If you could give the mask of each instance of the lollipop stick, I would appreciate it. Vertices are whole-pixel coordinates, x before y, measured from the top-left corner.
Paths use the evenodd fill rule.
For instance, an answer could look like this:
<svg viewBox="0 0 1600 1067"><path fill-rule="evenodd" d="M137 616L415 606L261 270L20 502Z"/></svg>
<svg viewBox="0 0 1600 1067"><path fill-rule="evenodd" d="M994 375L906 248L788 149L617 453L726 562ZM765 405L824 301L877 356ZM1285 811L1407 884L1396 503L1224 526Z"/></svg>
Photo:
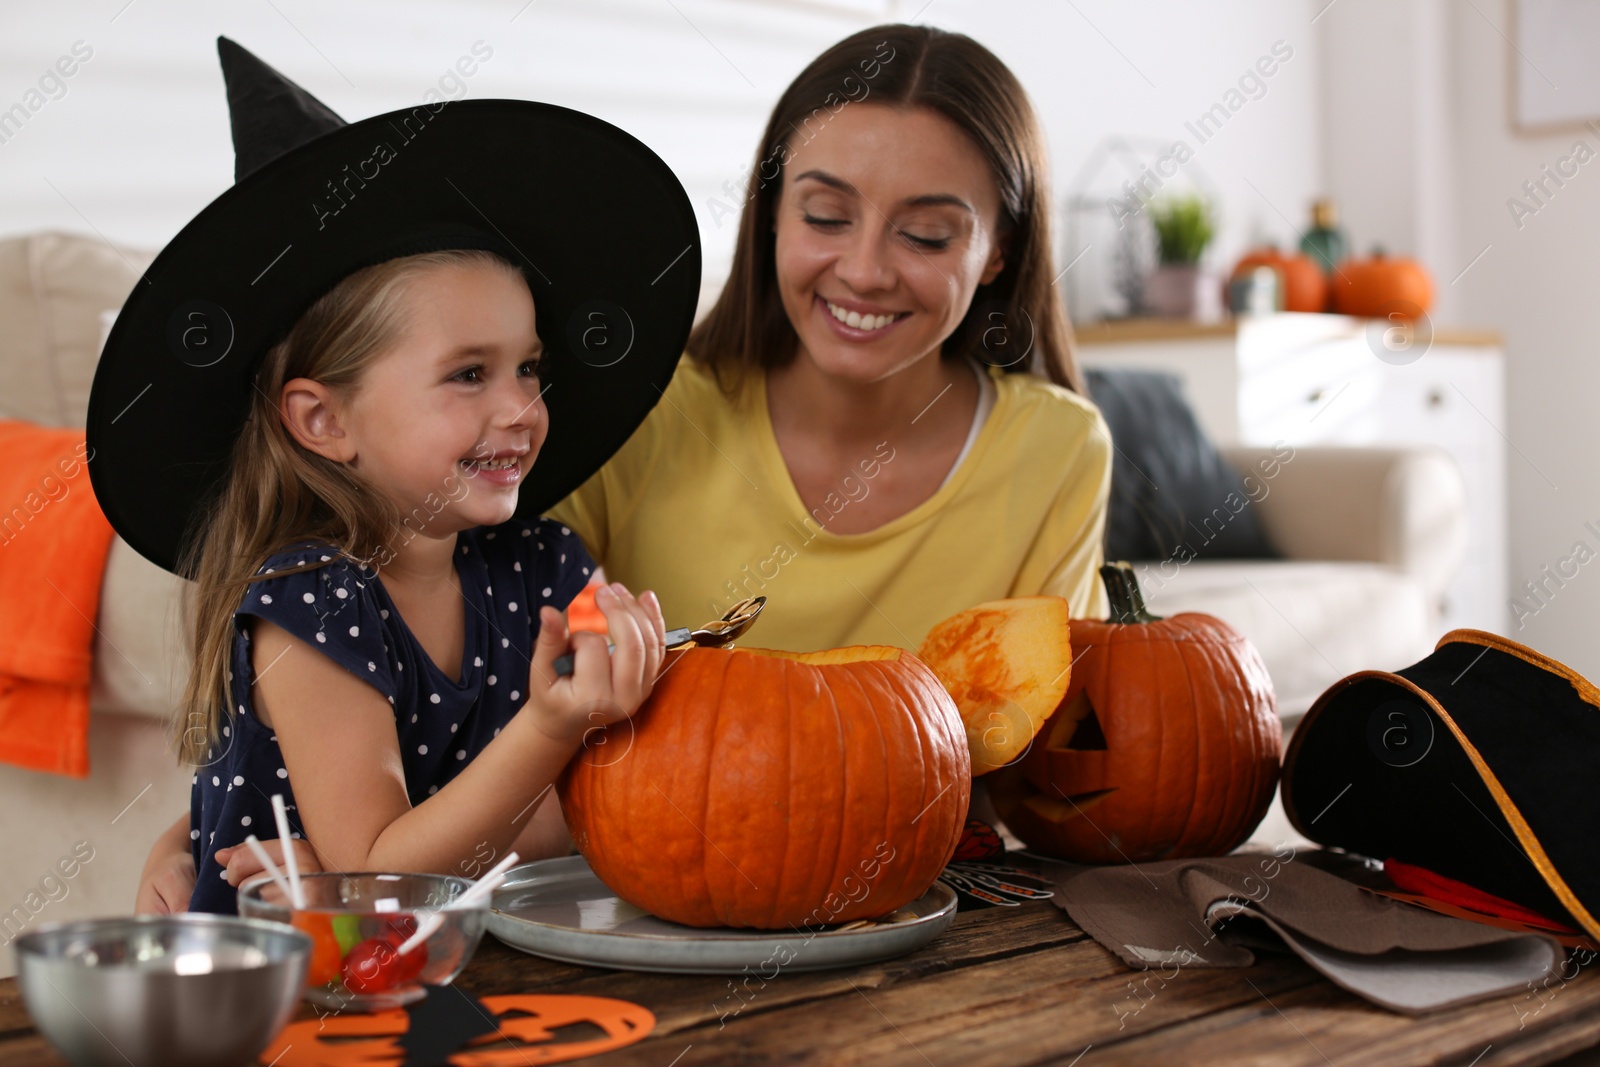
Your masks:
<svg viewBox="0 0 1600 1067"><path fill-rule="evenodd" d="M400 955L408 954L435 932L443 922L440 912L473 906L489 896L504 879L505 872L520 859L516 852L512 851L458 897L438 909L423 916L416 932L399 947L398 951Z"/></svg>
<svg viewBox="0 0 1600 1067"><path fill-rule="evenodd" d="M293 902L294 898L290 885L282 873L261 844L258 838L253 834L244 839L246 844L281 891L286 901Z"/></svg>
<svg viewBox="0 0 1600 1067"><path fill-rule="evenodd" d="M271 799L273 809L291 892L291 902L296 910L303 910L306 905L299 877L298 866L289 829L285 803L281 794L274 794Z"/></svg>

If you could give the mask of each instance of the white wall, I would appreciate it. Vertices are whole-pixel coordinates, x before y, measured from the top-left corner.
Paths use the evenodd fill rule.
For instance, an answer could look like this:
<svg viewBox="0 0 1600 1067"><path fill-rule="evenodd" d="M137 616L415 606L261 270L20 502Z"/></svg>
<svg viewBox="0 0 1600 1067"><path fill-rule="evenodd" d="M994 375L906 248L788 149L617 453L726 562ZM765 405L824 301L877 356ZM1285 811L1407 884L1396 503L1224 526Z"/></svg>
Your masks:
<svg viewBox="0 0 1600 1067"><path fill-rule="evenodd" d="M1600 367L1594 339L1600 335L1600 262L1594 247L1600 224L1600 135L1578 124L1553 132L1528 133L1513 129L1509 80L1516 65L1530 63L1564 83L1554 58L1517 51L1510 4L1457 4L1439 0L1342 0L1318 22L1324 36L1324 149L1329 182L1363 251L1374 238L1419 256L1433 273L1439 294L1436 322L1497 328L1506 339L1507 415L1498 430L1507 446L1511 586L1525 610L1506 613L1504 632L1592 677L1600 676L1600 645L1593 637L1600 614L1600 565L1580 562L1592 552L1600 560L1600 514L1600 468L1595 464L1594 397L1600 393ZM1528 199L1522 188L1581 141L1595 154L1531 216L1514 219L1507 200ZM1543 585L1537 600L1522 590L1528 581Z"/></svg>
<svg viewBox="0 0 1600 1067"><path fill-rule="evenodd" d="M1512 36L1503 7L1482 5L1494 25L1470 10L1455 12L1452 41L1456 64L1451 74L1457 166L1453 173L1458 193L1460 244L1468 259L1487 244L1491 250L1455 285L1474 320L1498 325L1506 334L1508 351L1508 417L1504 432L1510 444L1511 579L1514 591L1572 553L1577 541L1600 553L1600 537L1584 527L1590 521L1600 528L1600 467L1597 463L1595 397L1600 394L1600 301L1600 262L1595 243L1600 231L1600 163L1590 161L1535 215L1515 224L1506 202L1580 140L1600 154L1600 137L1586 128L1534 135L1511 132L1507 79L1516 56L1501 33ZM1595 678L1600 676L1600 564L1583 565L1563 589L1551 584L1546 606L1524 595L1524 602L1538 612L1509 634Z"/></svg>
<svg viewBox="0 0 1600 1067"><path fill-rule="evenodd" d="M1448 0L1340 0L1316 18L1323 54L1321 126L1325 182L1343 211L1341 221L1356 251L1365 256L1380 244L1390 253L1415 257L1434 274L1438 296L1432 317L1446 325L1484 324L1461 306L1459 290L1446 284L1458 272L1458 234L1454 219L1456 169L1448 77L1450 66Z"/></svg>
<svg viewBox="0 0 1600 1067"><path fill-rule="evenodd" d="M988 0L979 4L938 1L927 10L928 21L974 35L1013 67L1041 113L1052 152L1058 208L1079 181L1096 192L1115 190L1136 174L1110 160L1089 180L1097 148L1106 137L1123 136L1151 146L1143 154L1147 159L1181 141L1194 153L1177 176L1160 187L1166 193L1190 183L1212 187L1219 196L1220 231L1205 259L1211 269L1225 273L1246 246L1268 240L1292 248L1309 222L1309 202L1321 192L1322 164L1319 135L1320 49L1312 19L1316 0L1286 3L1263 0L1213 0L1207 3L1044 2L1040 0ZM1226 95L1278 41L1291 58L1267 65L1275 72L1261 80L1255 97ZM1218 102L1238 109L1203 142L1188 126ZM1100 244L1072 271L1106 271L1103 226ZM1059 270L1085 247L1082 238L1067 248L1065 227L1060 228Z"/></svg>
<svg viewBox="0 0 1600 1067"><path fill-rule="evenodd" d="M32 81L79 39L94 50L61 97L46 104L10 142L0 145L0 234L49 226L98 231L114 240L158 246L231 182L233 158L224 93L213 40L220 33L236 39L350 120L418 103L479 40L494 54L459 90L444 82L444 96L535 98L594 113L629 130L661 154L694 195L697 205L745 165L772 99L810 56L832 41L878 19L848 14L843 5L749 4L694 0L548 0L494 0L319 3L295 0L222 5L193 0L96 0L95 4L23 6L9 12L0 48L0 109L19 99ZM734 230L707 225L708 260L715 262Z"/></svg>
<svg viewBox="0 0 1600 1067"><path fill-rule="evenodd" d="M1215 102L1275 40L1285 40L1294 56L1194 159L1222 185L1225 229L1214 250L1217 263L1229 262L1251 233L1269 233L1292 243L1293 231L1271 204L1300 226L1318 181L1316 49L1308 2L1233 0L1201 6L1171 0L1134 7L1098 0L1069 5L1043 0L714 0L515 0L310 3L297 0L222 5L190 0L96 0L72 5L18 5L8 11L0 49L0 109L20 100L40 74L81 39L94 55L11 141L0 145L0 234L57 226L144 245L158 246L231 181L231 146L213 39L219 32L236 38L350 120L414 103L479 39L494 50L493 58L465 83L468 95L536 98L592 112L633 132L662 155L684 181L701 217L708 277L724 271L736 225L707 206L752 160L765 117L780 91L808 60L832 41L876 22L911 18L973 34L1012 65L1044 114L1060 188L1102 138L1115 133L1196 143L1183 125Z"/></svg>

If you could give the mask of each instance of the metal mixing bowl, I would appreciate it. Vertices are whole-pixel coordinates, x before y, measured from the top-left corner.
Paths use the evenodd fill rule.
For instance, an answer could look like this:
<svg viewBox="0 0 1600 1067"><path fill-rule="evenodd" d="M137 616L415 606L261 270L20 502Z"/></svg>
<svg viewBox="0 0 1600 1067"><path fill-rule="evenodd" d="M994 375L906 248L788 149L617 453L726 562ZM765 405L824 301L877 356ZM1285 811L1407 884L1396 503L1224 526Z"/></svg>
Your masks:
<svg viewBox="0 0 1600 1067"><path fill-rule="evenodd" d="M300 997L312 945L309 936L281 923L216 915L184 913L46 924L15 939L18 975L24 1002L38 1030L72 1063L81 1067L127 1067L128 1063L186 1067L251 1064L288 1021Z"/></svg>

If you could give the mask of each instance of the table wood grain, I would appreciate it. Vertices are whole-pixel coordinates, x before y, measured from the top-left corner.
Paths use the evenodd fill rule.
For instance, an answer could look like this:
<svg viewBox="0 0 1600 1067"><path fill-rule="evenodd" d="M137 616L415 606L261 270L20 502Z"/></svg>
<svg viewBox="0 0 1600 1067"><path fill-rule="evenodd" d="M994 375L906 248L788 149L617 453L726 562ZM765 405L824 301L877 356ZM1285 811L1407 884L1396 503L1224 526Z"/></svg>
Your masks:
<svg viewBox="0 0 1600 1067"><path fill-rule="evenodd" d="M487 936L457 984L477 996L541 992L614 996L643 1005L658 1017L654 1032L636 1045L587 1060L598 1066L692 1067L704 1064L912 1065L916 1067L1023 1067L1027 1065L1194 1064L1384 1067L1391 1064L1457 1064L1467 1067L1553 1063L1600 1044L1600 980L1586 967L1569 980L1417 1019L1387 1012L1337 988L1294 957L1264 957L1251 968L1131 971L1047 901L1014 907L961 911L941 938L913 954L877 965L750 979L741 995L729 976L675 976L578 967L528 956ZM13 979L0 980L0 1066L64 1064L32 1028ZM304 1006L299 1018L316 1017Z"/></svg>

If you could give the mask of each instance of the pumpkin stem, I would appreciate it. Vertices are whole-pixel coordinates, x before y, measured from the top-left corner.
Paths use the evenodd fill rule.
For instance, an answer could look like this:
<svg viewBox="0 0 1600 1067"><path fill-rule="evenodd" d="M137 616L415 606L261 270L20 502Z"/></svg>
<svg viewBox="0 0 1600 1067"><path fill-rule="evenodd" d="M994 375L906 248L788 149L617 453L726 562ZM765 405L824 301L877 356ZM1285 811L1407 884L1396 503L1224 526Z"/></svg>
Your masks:
<svg viewBox="0 0 1600 1067"><path fill-rule="evenodd" d="M1162 617L1152 614L1146 607L1132 565L1125 561L1104 564L1099 571L1107 591L1110 605L1109 621L1120 624L1141 624L1157 621Z"/></svg>

